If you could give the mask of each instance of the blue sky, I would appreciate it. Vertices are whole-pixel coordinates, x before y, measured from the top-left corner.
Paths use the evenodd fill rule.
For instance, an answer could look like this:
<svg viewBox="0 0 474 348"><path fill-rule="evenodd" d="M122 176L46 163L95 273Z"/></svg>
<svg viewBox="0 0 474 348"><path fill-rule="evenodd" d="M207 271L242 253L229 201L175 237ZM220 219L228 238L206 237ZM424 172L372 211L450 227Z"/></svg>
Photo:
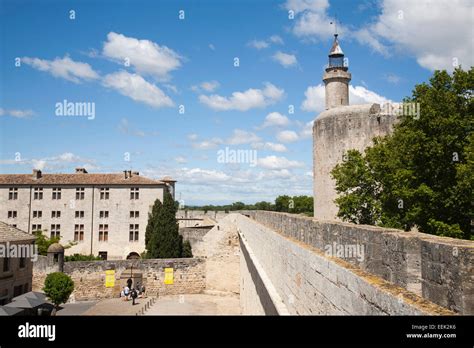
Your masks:
<svg viewBox="0 0 474 348"><path fill-rule="evenodd" d="M239 201L273 200L279 194L312 194L312 151L311 122L325 106L321 77L335 29L330 23L337 14L341 45L347 57L352 78L350 94L351 104L397 101L410 94L414 85L427 80L434 69L453 69L453 65L472 66L473 49L472 28L472 2L466 1L337 1L317 0L255 1L0 1L1 54L0 77L0 173L29 173L35 166L47 173L58 172L72 173L76 166L85 166L91 172L117 172L130 168L155 179L168 174L178 180L177 193L186 205L210 203L217 204ZM56 116L56 104L64 101L94 103L95 118ZM219 163L217 152L223 149L256 151L256 163ZM239 67L234 66L234 58L239 58ZM184 19L179 18L180 10L184 11ZM291 104L295 113L288 112ZM70 19L72 9L76 18Z"/></svg>

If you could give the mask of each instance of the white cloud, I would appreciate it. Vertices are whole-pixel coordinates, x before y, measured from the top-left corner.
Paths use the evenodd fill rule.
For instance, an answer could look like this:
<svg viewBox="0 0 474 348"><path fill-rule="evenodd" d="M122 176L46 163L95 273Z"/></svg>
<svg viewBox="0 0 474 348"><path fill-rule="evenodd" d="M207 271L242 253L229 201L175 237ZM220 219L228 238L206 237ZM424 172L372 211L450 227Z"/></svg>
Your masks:
<svg viewBox="0 0 474 348"><path fill-rule="evenodd" d="M305 174L309 165L286 159L282 160L274 160L265 158L262 164L272 168L267 168L259 166L251 168L247 166L226 166L222 170L214 170L210 168L173 168L161 165L157 167L153 167L142 170L146 176L158 178L169 175L178 179L180 184L177 190L177 196L184 200L186 205L203 204L226 204L238 200L248 203L264 200L269 201L274 201L275 197L284 193L291 195L312 195L312 178ZM292 168L274 168L272 167L289 166ZM202 197L202 192L206 192L205 198Z"/></svg>
<svg viewBox="0 0 474 348"><path fill-rule="evenodd" d="M265 89L249 89L243 92L233 92L231 97L225 97L218 95L210 95L212 96L200 95L199 98L200 102L217 111L224 111L233 110L246 111L253 108L262 108L267 106L273 104L283 98L284 94L284 90L278 88L270 83L265 83Z"/></svg>
<svg viewBox="0 0 474 348"><path fill-rule="evenodd" d="M143 137L147 136L147 133L141 130L134 128L129 122L126 118L122 118L118 126L119 131L124 134L140 137ZM157 135L157 132L153 132L149 135Z"/></svg>
<svg viewBox="0 0 474 348"><path fill-rule="evenodd" d="M94 165L95 161L91 159L81 157L70 152L65 152L58 155L49 157L41 158L37 158L16 160L0 160L0 164L19 165L28 165L35 169L43 170L47 169L54 170L63 169L74 165L77 166L93 168L99 168Z"/></svg>
<svg viewBox="0 0 474 348"><path fill-rule="evenodd" d="M67 56L63 58L56 57L53 61L36 58L24 57L20 60L25 64L29 65L38 70L47 72L55 77L59 77L78 84L84 80L86 81L98 79L99 75L93 70L89 64L75 61Z"/></svg>
<svg viewBox="0 0 474 348"><path fill-rule="evenodd" d="M393 73L390 73L385 76L385 78L386 80L391 83L396 85L397 84L401 81L401 77Z"/></svg>
<svg viewBox="0 0 474 348"><path fill-rule="evenodd" d="M188 139L192 141L194 141L198 139L198 135L194 133L190 133L192 134L188 134Z"/></svg>
<svg viewBox="0 0 474 348"><path fill-rule="evenodd" d="M284 67L287 68L294 66L297 64L297 59L295 55L284 53L280 51L277 51L272 57L273 59Z"/></svg>
<svg viewBox="0 0 474 348"><path fill-rule="evenodd" d="M177 156L175 159L176 162L182 164L186 163L187 161L187 159L185 157L181 156Z"/></svg>
<svg viewBox="0 0 474 348"><path fill-rule="evenodd" d="M352 105L364 104L373 103L377 103L381 105L392 101L380 95L361 86L355 86L349 85L349 103Z"/></svg>
<svg viewBox="0 0 474 348"><path fill-rule="evenodd" d="M213 149L222 144L223 143L222 139L218 138L213 138L209 140L205 140L197 143L193 143L192 146L193 148L201 150L206 150Z"/></svg>
<svg viewBox="0 0 474 348"><path fill-rule="evenodd" d="M389 54L389 49L377 39L374 33L366 28L363 28L353 33L353 35L358 42L365 45L369 46L373 51L377 52L385 57L389 57L390 53Z"/></svg>
<svg viewBox="0 0 474 348"><path fill-rule="evenodd" d="M278 126L285 126L289 125L290 122L287 116L281 114L277 112L271 112L266 116L263 124L259 128L261 129L269 127Z"/></svg>
<svg viewBox="0 0 474 348"><path fill-rule="evenodd" d="M197 85L192 86L191 89L192 90L195 92L200 92L203 90L207 92L212 92L217 89L220 85L221 84L217 81L213 80L214 81L205 81Z"/></svg>
<svg viewBox="0 0 474 348"><path fill-rule="evenodd" d="M170 97L169 97L159 88L155 85L146 81L139 75L129 73L125 71L119 71L105 76L103 80L104 86L114 89L123 95L129 97L134 100L151 106L155 108L166 107L172 107L174 104Z"/></svg>
<svg viewBox="0 0 474 348"><path fill-rule="evenodd" d="M325 108L325 89L324 85L320 84L317 86L309 86L305 92L305 99L301 105L301 109L305 111L318 112L322 112Z"/></svg>
<svg viewBox="0 0 474 348"><path fill-rule="evenodd" d="M286 146L282 144L269 142L264 142L266 143L256 143L252 144L252 147L256 149L260 149L277 152L287 152L287 150Z"/></svg>
<svg viewBox="0 0 474 348"><path fill-rule="evenodd" d="M299 138L297 133L293 131L287 130L285 130L277 133L276 138L281 142L285 143L294 142L298 140Z"/></svg>
<svg viewBox="0 0 474 348"><path fill-rule="evenodd" d="M172 84L163 84L163 85L166 89L171 91L176 94L180 93L179 92L176 86Z"/></svg>
<svg viewBox="0 0 474 348"><path fill-rule="evenodd" d="M258 159L258 165L263 168L272 169L284 169L302 167L304 166L304 163L296 161L288 160L287 158L274 156L272 155L273 156L269 156L262 158Z"/></svg>
<svg viewBox="0 0 474 348"><path fill-rule="evenodd" d="M283 39L280 36L276 35L272 35L266 40L254 40L250 41L247 45L254 48L258 50L264 49L269 47L273 44L283 45L284 43Z"/></svg>
<svg viewBox="0 0 474 348"><path fill-rule="evenodd" d="M314 120L308 122L302 127L304 128L300 131L299 136L302 138L308 138L312 137L313 130L313 126Z"/></svg>
<svg viewBox="0 0 474 348"><path fill-rule="evenodd" d="M305 99L302 104L301 107L302 110L312 112L321 112L325 110L325 88L323 84L320 84L316 86L309 86L305 92ZM392 101L362 86L355 86L349 85L349 101L350 105L355 105L373 103L383 104Z"/></svg>
<svg viewBox="0 0 474 348"><path fill-rule="evenodd" d="M433 1L389 0L384 0L381 6L381 12L374 22L356 33L355 37L362 43L370 45L374 50L382 54L399 53L407 53L415 56L419 65L430 70L441 69L454 70L453 62L456 58L458 62L465 70L474 64L474 56L473 52L474 40L472 33L474 8L472 0L437 0Z"/></svg>
<svg viewBox="0 0 474 348"><path fill-rule="evenodd" d="M181 66L182 57L171 49L165 46L161 46L152 41L146 40L141 40L113 32L110 32L107 36L107 40L104 44L102 54L107 57L117 62L122 65L127 62L134 68L137 73L144 75L149 75L158 80L168 80L170 72L177 69Z"/></svg>
<svg viewBox="0 0 474 348"><path fill-rule="evenodd" d="M283 39L280 36L276 35L272 35L269 39L270 42L277 44L283 45L284 43Z"/></svg>
<svg viewBox="0 0 474 348"><path fill-rule="evenodd" d="M234 129L232 136L226 142L230 145L236 145L247 144L251 143L258 142L261 140L255 133L248 132L240 129Z"/></svg>
<svg viewBox="0 0 474 348"><path fill-rule="evenodd" d="M294 11L295 15L295 23L292 29L293 34L300 38L307 39L312 41L317 40L323 40L332 37L334 33L334 27L329 24L333 20L326 14L329 7L329 0L288 0L284 5L285 9ZM338 23L338 32L341 33L345 32L345 28Z"/></svg>
<svg viewBox="0 0 474 348"><path fill-rule="evenodd" d="M36 114L31 110L7 109L0 108L0 116L11 116L17 118L28 118L34 115Z"/></svg>
<svg viewBox="0 0 474 348"><path fill-rule="evenodd" d="M184 167L182 171L181 170L180 180L189 183L200 183L205 182L209 183L222 182L226 182L232 179L228 174L221 171L214 170L210 170L198 168L193 168L189 169Z"/></svg>
<svg viewBox="0 0 474 348"><path fill-rule="evenodd" d="M259 50L261 49L268 48L269 46L269 45L266 41L260 40L253 40L249 42L248 45Z"/></svg>

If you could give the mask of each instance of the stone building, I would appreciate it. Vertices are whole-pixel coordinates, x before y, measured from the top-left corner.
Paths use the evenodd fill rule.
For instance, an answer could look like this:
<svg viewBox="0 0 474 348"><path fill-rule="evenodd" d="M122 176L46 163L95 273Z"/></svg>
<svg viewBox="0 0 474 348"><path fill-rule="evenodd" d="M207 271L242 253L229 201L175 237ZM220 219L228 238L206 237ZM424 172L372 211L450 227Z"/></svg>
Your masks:
<svg viewBox="0 0 474 348"><path fill-rule="evenodd" d="M361 151L372 144L372 139L377 136L383 136L390 133L397 117L391 114L382 112L380 104L349 105L349 84L351 76L345 63L344 54L339 44L338 35L336 34L329 55L329 62L324 74L326 111L321 112L314 122L313 131L314 214L315 218L323 220L338 220L337 216L338 208L334 201L337 196L335 189L335 184L330 174L335 165L341 162L348 150L353 149Z"/></svg>
<svg viewBox="0 0 474 348"><path fill-rule="evenodd" d="M24 232L3 222L0 222L0 306L11 302L12 298L32 290L32 271L33 267L32 262L33 243L35 239L32 235Z"/></svg>
<svg viewBox="0 0 474 348"><path fill-rule="evenodd" d="M76 174L46 174L34 169L32 174L0 174L0 219L31 234L34 230L41 230L48 237L60 236L62 245L74 242L73 246L66 249L66 256L75 253L100 256L106 259L123 259L129 257L138 257L145 248L144 238L149 212L156 199L163 200L163 190L169 190L174 197L175 180L168 177L161 180L154 180L140 176L138 172L126 171L116 174L98 174L88 173L84 168L76 168Z"/></svg>

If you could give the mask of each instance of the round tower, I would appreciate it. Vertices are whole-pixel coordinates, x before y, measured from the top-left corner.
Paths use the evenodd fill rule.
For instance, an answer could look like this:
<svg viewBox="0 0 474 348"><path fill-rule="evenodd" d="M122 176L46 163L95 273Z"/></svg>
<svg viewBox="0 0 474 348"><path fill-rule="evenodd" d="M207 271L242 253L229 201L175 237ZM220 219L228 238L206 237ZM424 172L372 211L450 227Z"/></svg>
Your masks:
<svg viewBox="0 0 474 348"><path fill-rule="evenodd" d="M392 127L397 118L392 115L383 113L379 104L349 105L349 82L352 76L348 71L347 64L344 64L344 55L338 41L338 36L336 33L329 57L329 64L325 70L323 79L325 86L326 110L320 113L313 123L313 168L314 202L314 218L322 220L338 220L338 207L335 202L337 194L331 172L336 165L344 160L348 150L355 149L363 152L366 147L372 145L372 139L376 136L384 136L392 131Z"/></svg>
<svg viewBox="0 0 474 348"><path fill-rule="evenodd" d="M348 71L347 63L345 64L344 54L338 42L338 34L334 34L334 41L329 54L329 61L323 77L323 81L325 84L325 100L326 110L336 107L349 105L349 83L351 79L351 75Z"/></svg>

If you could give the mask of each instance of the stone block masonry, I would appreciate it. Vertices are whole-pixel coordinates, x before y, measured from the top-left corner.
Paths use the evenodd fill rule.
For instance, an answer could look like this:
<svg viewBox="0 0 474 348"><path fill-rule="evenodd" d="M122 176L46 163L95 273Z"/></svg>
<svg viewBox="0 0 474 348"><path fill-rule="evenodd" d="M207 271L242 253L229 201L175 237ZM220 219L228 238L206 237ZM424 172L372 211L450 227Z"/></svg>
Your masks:
<svg viewBox="0 0 474 348"><path fill-rule="evenodd" d="M228 219L234 219L241 239L241 305L243 314L256 314L279 315L285 314L312 315L449 315L454 313L396 285L370 274L351 264L335 257L329 257L319 250L295 239L279 233L242 215L232 214Z"/></svg>
<svg viewBox="0 0 474 348"><path fill-rule="evenodd" d="M460 314L474 315L474 242L470 241L435 236L417 232L405 232L400 230L338 222L321 221L311 218L303 217L291 214L263 211L240 212L246 215L263 225L290 238L297 240L324 252L326 247L334 244L341 245L358 245L363 247L364 255L362 260L354 257L343 260L362 270L386 280L426 299Z"/></svg>
<svg viewBox="0 0 474 348"><path fill-rule="evenodd" d="M156 259L134 260L68 262L64 263L64 273L70 275L76 285L72 297L76 300L95 300L118 297L130 274L130 270L135 281L139 281L146 286L146 291L149 296L164 295L190 294L201 293L206 288L205 260L201 258L188 258L184 259ZM47 274L56 271L45 262L40 261L34 266L33 277L33 290L40 292ZM105 288L105 270L115 269L115 288ZM174 285L164 284L164 268L172 267L174 271Z"/></svg>

